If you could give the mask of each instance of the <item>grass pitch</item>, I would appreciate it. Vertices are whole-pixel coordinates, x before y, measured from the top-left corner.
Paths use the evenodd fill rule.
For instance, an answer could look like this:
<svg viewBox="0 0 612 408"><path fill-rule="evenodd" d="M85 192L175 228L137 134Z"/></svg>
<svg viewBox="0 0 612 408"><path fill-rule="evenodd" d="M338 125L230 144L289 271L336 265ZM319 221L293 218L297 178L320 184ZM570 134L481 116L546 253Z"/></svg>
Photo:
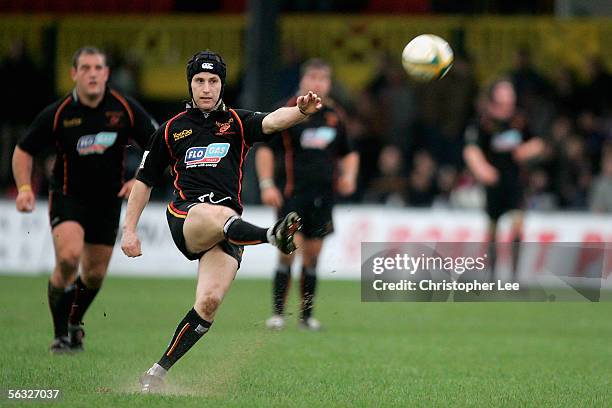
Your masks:
<svg viewBox="0 0 612 408"><path fill-rule="evenodd" d="M267 332L263 323L270 313L270 282L261 280L237 280L223 304L212 329L170 372L165 395L138 395L138 376L160 357L178 322L192 305L195 288L194 280L109 278L86 317L85 353L73 356L52 356L47 351L52 331L46 300L46 277L4 277L0 277L0 388L5 390L0 405L35 406L31 403L8 403L5 389L57 388L64 394L59 402L40 405L70 407L101 407L302 406L306 407L355 406L484 406L611 406L612 378L612 303L360 303L359 282L321 281L315 312L325 326L325 332L313 333L297 330L294 313L283 332ZM297 297L294 284L289 311L295 312Z"/></svg>

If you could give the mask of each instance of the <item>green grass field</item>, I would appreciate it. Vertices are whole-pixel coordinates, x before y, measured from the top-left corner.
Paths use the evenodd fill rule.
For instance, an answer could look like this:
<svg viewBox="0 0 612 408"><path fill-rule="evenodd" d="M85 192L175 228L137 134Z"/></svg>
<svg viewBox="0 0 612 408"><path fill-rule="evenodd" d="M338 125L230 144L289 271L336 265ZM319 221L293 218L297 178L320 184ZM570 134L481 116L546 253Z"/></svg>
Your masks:
<svg viewBox="0 0 612 408"><path fill-rule="evenodd" d="M195 286L192 280L110 278L86 317L86 352L73 356L52 356L46 351L51 338L51 325L46 302L46 277L0 277L0 339L3 346L0 361L0 388L59 388L63 394L61 401L41 406L119 407L287 406L371 406L375 407L396 406L551 406L612 406L612 303L360 303L359 282L322 281L315 312L327 329L319 333L298 331L293 315L286 331L269 333L262 325L270 310L269 281L238 279L227 297L211 331L170 371L166 395L138 395L138 376L156 361L166 346L178 321L191 306ZM293 287L291 311L295 311L296 292ZM35 406L21 401L13 406Z"/></svg>

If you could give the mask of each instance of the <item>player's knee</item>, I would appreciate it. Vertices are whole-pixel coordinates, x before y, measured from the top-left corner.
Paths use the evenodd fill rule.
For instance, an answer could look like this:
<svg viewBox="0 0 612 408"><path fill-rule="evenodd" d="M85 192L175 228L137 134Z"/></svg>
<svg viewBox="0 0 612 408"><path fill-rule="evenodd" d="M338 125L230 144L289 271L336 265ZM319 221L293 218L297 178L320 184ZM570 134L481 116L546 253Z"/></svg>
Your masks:
<svg viewBox="0 0 612 408"><path fill-rule="evenodd" d="M207 318L213 317L221 303L221 297L215 294L211 293L204 296L196 302L194 308L198 314Z"/></svg>
<svg viewBox="0 0 612 408"><path fill-rule="evenodd" d="M304 251L303 256L303 264L305 267L312 268L316 268L316 267L318 260L318 252L314 252Z"/></svg>
<svg viewBox="0 0 612 408"><path fill-rule="evenodd" d="M70 249L61 251L58 255L58 265L63 274L72 273L78 269L79 262L80 258L80 254L78 251Z"/></svg>
<svg viewBox="0 0 612 408"><path fill-rule="evenodd" d="M101 271L90 271L89 273L85 273L82 278L84 282L87 287L92 289L101 287L105 277L107 271L103 270Z"/></svg>

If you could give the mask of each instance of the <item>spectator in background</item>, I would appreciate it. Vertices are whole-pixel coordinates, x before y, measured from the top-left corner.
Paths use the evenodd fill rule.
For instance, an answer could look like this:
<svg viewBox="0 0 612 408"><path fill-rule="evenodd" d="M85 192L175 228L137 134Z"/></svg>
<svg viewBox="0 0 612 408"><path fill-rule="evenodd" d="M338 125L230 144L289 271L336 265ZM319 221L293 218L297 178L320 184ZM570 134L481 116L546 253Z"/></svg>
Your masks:
<svg viewBox="0 0 612 408"><path fill-rule="evenodd" d="M612 108L612 75L608 72L602 59L597 57L592 57L587 62L587 69L589 80L587 84L582 91L582 97L585 109L591 111L597 115L609 114Z"/></svg>
<svg viewBox="0 0 612 408"><path fill-rule="evenodd" d="M413 89L408 83L406 74L399 62L386 55L382 60L382 65L378 75L368 87L367 91L374 102L372 108L375 116L371 119L376 120L376 126L379 131L378 133L383 139L383 144L393 144L399 146L403 151L408 151L412 143L410 131L418 112L417 103Z"/></svg>
<svg viewBox="0 0 612 408"><path fill-rule="evenodd" d="M606 145L603 155L602 153L601 173L597 176L592 185L589 196L589 207L591 211L601 213L612 213L612 142L611 144Z"/></svg>
<svg viewBox="0 0 612 408"><path fill-rule="evenodd" d="M530 51L527 47L522 47L515 53L513 70L510 73L510 78L516 91L517 99L517 106L524 108L528 103L527 100L534 95L542 95L547 92L548 84L544 77L541 75L533 64Z"/></svg>
<svg viewBox="0 0 612 408"><path fill-rule="evenodd" d="M295 94L296 89L298 89L300 80L300 67L304 61L298 50L294 47L286 46L288 47L283 47L282 57L282 66L278 74L278 83L280 98L283 99L287 99Z"/></svg>
<svg viewBox="0 0 612 408"><path fill-rule="evenodd" d="M112 73L109 79L109 84L112 88L116 89L125 94L135 97L139 97L141 93L140 90L140 66L135 56L131 54L125 54L118 50L114 50L109 58L111 63L110 68Z"/></svg>
<svg viewBox="0 0 612 408"><path fill-rule="evenodd" d="M438 208L453 208L452 197L452 193L456 186L458 179L458 173L456 168L451 165L442 165L437 174L437 194L433 202L433 207Z"/></svg>
<svg viewBox="0 0 612 408"><path fill-rule="evenodd" d="M575 210L585 209L587 202L587 194L591 179L591 170L585 150L585 145L583 141L579 136L571 135L565 141L560 151L560 160L558 180L558 189L560 197L560 203L562 207Z"/></svg>
<svg viewBox="0 0 612 408"><path fill-rule="evenodd" d="M403 153L398 147L391 145L387 145L381 151L377 161L378 169L378 174L369 184L362 200L366 203L381 204L395 206L404 206L406 203L405 193L408 186L408 179L404 176L403 159Z"/></svg>
<svg viewBox="0 0 612 408"><path fill-rule="evenodd" d="M438 81L415 85L415 90L420 110L418 132L421 133L418 140L413 143L413 149L425 148L431 152L435 160L443 164L460 165L461 158L462 133L473 113L474 98L477 94L477 86L474 76L473 69L469 61L464 55L458 54L452 68L444 78Z"/></svg>
<svg viewBox="0 0 612 408"><path fill-rule="evenodd" d="M410 206L419 207L426 207L431 206L435 197L437 192L436 187L436 173L437 165L430 153L424 150L421 150L415 153L413 160L413 167L409 177L409 182L407 196L407 201Z"/></svg>
<svg viewBox="0 0 612 408"><path fill-rule="evenodd" d="M556 113L562 115L567 115L572 116L580 110L579 92L578 85L575 73L567 66L561 66L557 71L553 80L553 85L554 99L556 103Z"/></svg>
<svg viewBox="0 0 612 408"><path fill-rule="evenodd" d="M602 119L594 114L592 111L584 111L577 116L577 132L580 138L584 143L585 155L585 159L590 163L589 170L593 175L599 173L602 156L602 149L606 138L603 132L601 131L602 127L601 125Z"/></svg>
<svg viewBox="0 0 612 408"><path fill-rule="evenodd" d="M548 172L543 168L535 168L530 174L526 191L526 208L530 210L543 211L551 211L557 209L557 200L554 194L550 190L550 185Z"/></svg>
<svg viewBox="0 0 612 408"><path fill-rule="evenodd" d="M546 134L552 121L554 114L554 104L551 102L550 87L546 79L538 71L534 65L531 58L531 54L528 48L521 48L515 53L514 67L510 74L510 78L516 91L517 99L517 106L522 109L525 114L530 125L530 129L534 134L541 135Z"/></svg>
<svg viewBox="0 0 612 408"><path fill-rule="evenodd" d="M18 39L12 42L8 56L0 64L0 87L2 94L0 109L0 188L5 188L12 185L11 156L17 141L25 131L28 124L36 115L38 111L51 100L51 91L45 74L34 62L28 54L24 39Z"/></svg>

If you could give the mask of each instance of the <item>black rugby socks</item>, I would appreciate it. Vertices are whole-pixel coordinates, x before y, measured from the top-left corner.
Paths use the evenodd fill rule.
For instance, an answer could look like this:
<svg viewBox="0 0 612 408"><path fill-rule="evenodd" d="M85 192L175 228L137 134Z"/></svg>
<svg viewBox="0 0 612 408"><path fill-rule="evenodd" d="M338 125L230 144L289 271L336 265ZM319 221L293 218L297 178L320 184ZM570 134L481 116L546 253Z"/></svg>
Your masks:
<svg viewBox="0 0 612 408"><path fill-rule="evenodd" d="M201 318L193 307L186 315L176 328L174 335L162 357L157 364L167 371L210 329L212 323Z"/></svg>
<svg viewBox="0 0 612 408"><path fill-rule="evenodd" d="M268 229L259 227L242 220L239 216L231 216L226 222L223 229L225 237L230 243L237 245L255 245L268 242Z"/></svg>
<svg viewBox="0 0 612 408"><path fill-rule="evenodd" d="M279 315L283 315L287 297L291 281L291 266L289 265L279 264L275 273L273 284L273 300L274 314Z"/></svg>
<svg viewBox="0 0 612 408"><path fill-rule="evenodd" d="M98 293L100 289L98 288L93 289L86 286L79 275L75 283L76 291L70 313L70 317L69 321L71 325L77 325L81 324L84 315Z"/></svg>
<svg viewBox="0 0 612 408"><path fill-rule="evenodd" d="M316 267L302 267L301 285L302 303L302 312L301 319L306 320L311 317L312 313L317 280L316 271Z"/></svg>
<svg viewBox="0 0 612 408"><path fill-rule="evenodd" d="M75 285L73 284L69 285L66 289L54 287L49 280L48 285L48 300L49 306L52 316L54 328L54 337L66 337L68 334L68 320L71 307L75 294Z"/></svg>

